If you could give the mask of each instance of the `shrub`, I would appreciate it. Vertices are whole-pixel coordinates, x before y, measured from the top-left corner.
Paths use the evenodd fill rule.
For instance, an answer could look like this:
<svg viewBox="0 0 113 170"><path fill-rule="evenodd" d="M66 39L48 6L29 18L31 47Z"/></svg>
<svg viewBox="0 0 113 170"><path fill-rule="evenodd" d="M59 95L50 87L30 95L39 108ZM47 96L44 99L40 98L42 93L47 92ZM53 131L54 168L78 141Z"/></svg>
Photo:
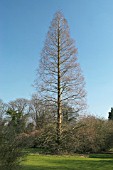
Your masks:
<svg viewBox="0 0 113 170"><path fill-rule="evenodd" d="M21 162L23 157L24 157L26 153L24 152L23 151L25 145L27 141L25 140L25 136L24 138L18 134L16 132L15 128L13 126L9 126L1 125L0 128L0 165L2 170L14 170L19 168L20 166L20 162Z"/></svg>

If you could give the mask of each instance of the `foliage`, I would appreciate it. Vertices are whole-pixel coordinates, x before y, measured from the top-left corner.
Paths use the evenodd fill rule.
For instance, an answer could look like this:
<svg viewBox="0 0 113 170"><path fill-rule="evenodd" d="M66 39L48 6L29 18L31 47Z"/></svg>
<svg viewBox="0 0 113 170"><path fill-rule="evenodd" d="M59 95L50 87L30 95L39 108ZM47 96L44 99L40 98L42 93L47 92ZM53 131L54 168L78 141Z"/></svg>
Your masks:
<svg viewBox="0 0 113 170"><path fill-rule="evenodd" d="M93 116L87 116L89 117L84 117L77 122L77 123L79 127L77 130L75 127L74 133L75 139L76 137L75 144L75 152L85 153L96 152L100 152L108 150L111 146L112 147L113 142L111 142L111 139L113 139L113 124L112 124L105 120L97 118Z"/></svg>
<svg viewBox="0 0 113 170"><path fill-rule="evenodd" d="M113 108L111 108L111 111L107 114L109 114L108 118L109 120L113 120Z"/></svg>
<svg viewBox="0 0 113 170"><path fill-rule="evenodd" d="M113 122L97 118L93 116L83 116L82 118L78 117L77 113L75 112L74 108L72 108L66 103L63 104L63 119L62 130L60 138L60 145L57 144L56 139L56 126L57 122L55 109L57 109L53 106L49 105L48 106L47 108L45 104L44 106L43 100L39 100L35 95L35 103L34 100L29 101L29 117L33 114L37 114L37 125L33 124L33 122L30 123L30 122L26 124L26 115L28 115L28 114L23 115L23 113L13 109L8 109L7 112L10 117L10 119L9 123L5 126L2 125L5 123L2 119L1 122L1 127L4 126L3 130L7 129L7 134L5 130L4 133L5 131L7 138L9 132L13 134L8 136L13 136L15 131L15 135L20 135L23 139L23 137L29 139L27 143L27 146L36 148L40 148L45 149L46 153L50 153L54 154L59 153L75 153L73 152L82 153L91 153L95 152L96 153L105 151L113 147ZM35 110L32 109L32 112L31 111L30 109L32 108L35 107ZM43 107L41 107L43 102ZM18 106L21 108L21 105ZM12 137L11 140L13 140ZM10 139L9 142L11 142ZM53 113L55 114L50 114Z"/></svg>
<svg viewBox="0 0 113 170"><path fill-rule="evenodd" d="M26 120L26 115L22 115L24 114L22 112L18 112L18 111L12 109L8 109L7 112L6 111L8 118L9 116L11 120L9 121L9 125L13 126L15 129L17 133L23 132L25 128Z"/></svg>
<svg viewBox="0 0 113 170"><path fill-rule="evenodd" d="M31 146L40 148L38 147L44 148L50 153L55 154L59 152L60 153L91 153L104 152L110 149L113 145L113 122L111 122L101 119L97 118L93 116L89 116L85 117L80 118L82 119L70 121L64 123L62 127L61 139L61 143L59 147L56 142L56 125L55 127L56 122L50 124L46 124L42 129L37 130L30 133L29 134L31 141Z"/></svg>
<svg viewBox="0 0 113 170"><path fill-rule="evenodd" d="M11 125L5 126L4 124L0 124L0 166L2 170L14 170L18 168L19 168L19 164L23 157L23 156L27 153L23 152L23 149L27 143L27 138L26 138L21 135L16 133L15 127Z"/></svg>

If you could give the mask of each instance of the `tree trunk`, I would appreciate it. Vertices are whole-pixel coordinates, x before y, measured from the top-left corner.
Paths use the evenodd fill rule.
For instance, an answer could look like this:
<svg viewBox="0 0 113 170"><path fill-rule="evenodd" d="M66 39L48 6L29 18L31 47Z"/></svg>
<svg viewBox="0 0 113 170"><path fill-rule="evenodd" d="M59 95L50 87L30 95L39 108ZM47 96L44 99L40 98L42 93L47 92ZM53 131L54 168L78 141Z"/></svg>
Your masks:
<svg viewBox="0 0 113 170"><path fill-rule="evenodd" d="M58 101L57 99L58 104L57 119L57 144L60 145L61 133L62 118L62 114L61 101L61 88L60 84L61 80L60 69L60 36L59 23L58 24Z"/></svg>

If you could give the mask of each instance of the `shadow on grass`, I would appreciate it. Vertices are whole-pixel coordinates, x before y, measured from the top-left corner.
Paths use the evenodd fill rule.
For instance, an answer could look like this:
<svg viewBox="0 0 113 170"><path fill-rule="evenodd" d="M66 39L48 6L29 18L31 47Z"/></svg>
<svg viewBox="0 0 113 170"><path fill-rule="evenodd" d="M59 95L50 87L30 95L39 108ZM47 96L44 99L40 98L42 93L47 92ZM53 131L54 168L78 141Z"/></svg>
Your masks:
<svg viewBox="0 0 113 170"><path fill-rule="evenodd" d="M105 159L109 158L113 158L113 153L107 154L103 153L105 154L91 154L90 153L89 158L100 158L104 159L105 157Z"/></svg>
<svg viewBox="0 0 113 170"><path fill-rule="evenodd" d="M24 165L22 169L23 170L105 170L110 169L108 170L113 170L113 160L90 160L92 159L86 160L71 160L68 159L64 160L47 160L47 163L45 160L45 163L41 165L40 164L39 166L37 161L37 165L33 166L35 165Z"/></svg>

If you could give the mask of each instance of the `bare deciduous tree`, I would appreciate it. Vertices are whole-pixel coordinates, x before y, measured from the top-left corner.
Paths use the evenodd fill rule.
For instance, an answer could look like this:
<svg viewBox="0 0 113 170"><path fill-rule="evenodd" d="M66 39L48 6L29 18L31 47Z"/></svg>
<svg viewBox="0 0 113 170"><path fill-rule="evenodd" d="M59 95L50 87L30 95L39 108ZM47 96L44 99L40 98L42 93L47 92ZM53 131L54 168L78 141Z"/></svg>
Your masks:
<svg viewBox="0 0 113 170"><path fill-rule="evenodd" d="M36 84L37 88L43 97L47 101L49 101L57 106L57 141L58 145L60 142L62 119L62 102L66 102L78 112L82 111L86 103L85 97L86 93L84 89L84 78L81 72L80 66L77 60L76 53L77 55L77 50L75 47L74 41L72 40L70 36L68 24L62 13L58 11L55 15L53 20L52 21L48 31L43 50L42 50L40 63L37 76Z"/></svg>
<svg viewBox="0 0 113 170"><path fill-rule="evenodd" d="M55 115L56 115L53 110L54 108L49 104L51 103L46 103L48 102L44 101L41 99L35 94L32 96L32 98L29 104L30 114L35 124L37 130L38 129L39 129L43 127L46 122L50 122L51 120L53 123L54 119Z"/></svg>
<svg viewBox="0 0 113 170"><path fill-rule="evenodd" d="M5 115L7 108L7 104L5 104L0 98L0 119L3 119L4 114Z"/></svg>
<svg viewBox="0 0 113 170"><path fill-rule="evenodd" d="M14 110L18 112L22 112L23 114L27 114L29 111L28 104L28 100L23 98L19 98L17 99L8 103L10 104L8 105L9 109L10 109Z"/></svg>

